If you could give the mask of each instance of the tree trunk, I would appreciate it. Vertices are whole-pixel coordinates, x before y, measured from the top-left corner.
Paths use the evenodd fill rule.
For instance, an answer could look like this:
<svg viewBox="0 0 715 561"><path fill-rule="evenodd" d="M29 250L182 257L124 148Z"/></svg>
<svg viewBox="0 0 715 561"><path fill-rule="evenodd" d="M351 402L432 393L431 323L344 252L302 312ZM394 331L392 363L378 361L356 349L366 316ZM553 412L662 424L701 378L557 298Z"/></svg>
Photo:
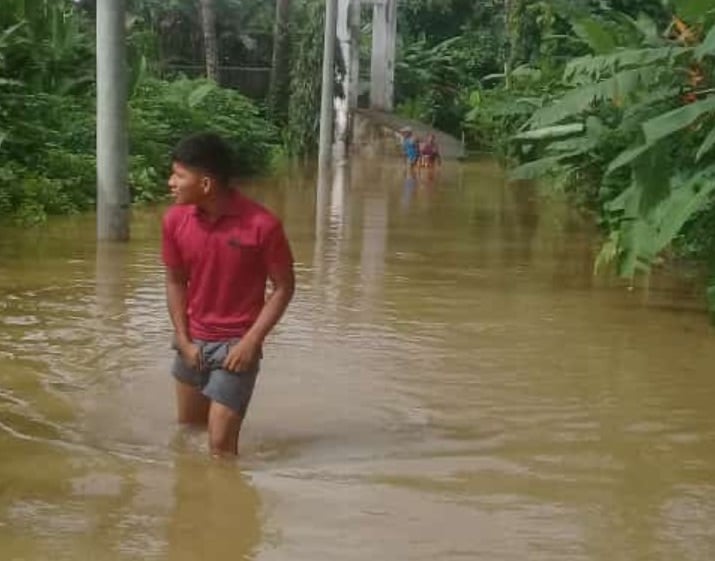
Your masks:
<svg viewBox="0 0 715 561"><path fill-rule="evenodd" d="M276 121L283 122L287 118L290 84L290 12L291 0L276 0L276 17L274 29L274 36L269 98L269 105L272 116Z"/></svg>
<svg viewBox="0 0 715 561"><path fill-rule="evenodd" d="M218 50L216 28L216 21L214 0L199 0L203 37L205 59L206 71L206 77L211 80L218 83L219 79L218 72Z"/></svg>
<svg viewBox="0 0 715 561"><path fill-rule="evenodd" d="M327 168L331 161L333 140L334 106L335 58L336 27L337 21L337 0L325 0L325 16L324 31L322 77L319 146L319 165L321 169Z"/></svg>

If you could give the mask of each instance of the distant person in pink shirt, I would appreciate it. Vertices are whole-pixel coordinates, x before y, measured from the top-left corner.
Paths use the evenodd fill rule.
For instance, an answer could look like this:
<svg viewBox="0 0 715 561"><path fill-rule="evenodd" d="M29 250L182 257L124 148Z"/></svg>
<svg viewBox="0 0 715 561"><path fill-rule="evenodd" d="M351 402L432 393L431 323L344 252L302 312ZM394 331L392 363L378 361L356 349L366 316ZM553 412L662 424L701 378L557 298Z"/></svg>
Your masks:
<svg viewBox="0 0 715 561"><path fill-rule="evenodd" d="M427 136L425 141L420 146L420 163L421 167L432 168L438 163L441 163L441 157L435 134L432 133Z"/></svg>
<svg viewBox="0 0 715 561"><path fill-rule="evenodd" d="M166 269L166 290L168 307L175 334L176 357L172 369L176 384L178 421L183 424L208 426L209 444L213 455L237 454L239 431L254 389L265 338L283 315L294 293L293 257L281 223L271 212L231 187L234 165L232 150L222 138L212 133L202 133L187 138L180 142L172 154L172 171L168 183L175 201L163 217L162 256ZM273 285L273 293L265 299L268 281Z"/></svg>

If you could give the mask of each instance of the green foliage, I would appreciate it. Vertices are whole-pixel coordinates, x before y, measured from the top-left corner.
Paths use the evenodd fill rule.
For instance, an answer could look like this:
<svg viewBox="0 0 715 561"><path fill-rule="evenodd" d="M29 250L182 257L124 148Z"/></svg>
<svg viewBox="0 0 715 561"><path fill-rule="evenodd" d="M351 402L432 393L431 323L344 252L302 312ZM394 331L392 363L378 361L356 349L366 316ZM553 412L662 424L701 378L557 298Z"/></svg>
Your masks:
<svg viewBox="0 0 715 561"><path fill-rule="evenodd" d="M507 14L507 3L500 0L481 2L464 2L457 0L414 0L400 5L401 42L396 65L396 100L399 113L430 123L440 129L459 135L464 131L473 147L504 149L498 131L503 124L510 128L516 123L520 124L523 105L519 103L512 115L507 104L502 104L501 84L518 93L515 97L541 96L544 89L550 90L559 58L563 53L561 33L563 25L549 2L540 0L512 0Z"/></svg>
<svg viewBox="0 0 715 561"><path fill-rule="evenodd" d="M267 121L262 118L254 104L235 91L221 88L208 81L183 79L172 82L148 79L138 89L130 104L130 129L132 164L131 170L132 178L138 182L133 185L135 197L143 199L154 199L165 191L163 184L169 165L168 159L171 149L181 137L199 130L212 130L222 135L230 141L236 151L239 174L251 174L265 169L271 160L277 143L277 133Z"/></svg>
<svg viewBox="0 0 715 561"><path fill-rule="evenodd" d="M24 223L42 221L48 215L78 212L93 207L96 187L93 30L87 15L71 1L7 0L0 11L0 132L0 216L12 215ZM266 168L272 160L278 136L252 103L235 91L222 89L202 81L178 80L172 83L149 78L146 51L137 48L132 67L132 97L130 103L130 146L129 179L134 200L154 200L164 194L170 149L181 136L199 130L212 129L224 134L236 146L241 173L253 173ZM130 54L137 35L130 35Z"/></svg>
<svg viewBox="0 0 715 561"><path fill-rule="evenodd" d="M521 91L519 96L513 91L507 91L501 88L490 90L476 90L470 95L469 100L470 109L466 115L464 125L470 145L478 149L494 152L503 160L507 160L513 153L513 144L510 140L511 135L516 133L542 103L541 98L536 95L529 95L529 91Z"/></svg>
<svg viewBox="0 0 715 561"><path fill-rule="evenodd" d="M91 82L94 69L92 50L93 37L87 32L88 22L70 0L4 0L0 13L0 28L5 30L0 38L0 69L12 70L12 79L28 85L31 89L62 94L76 92Z"/></svg>
<svg viewBox="0 0 715 561"><path fill-rule="evenodd" d="M704 19L711 15L715 12L715 0L671 0L671 4L674 11L687 22L691 24L701 23Z"/></svg>
<svg viewBox="0 0 715 561"><path fill-rule="evenodd" d="M606 240L595 267L599 270L611 267L626 278L647 271L672 249L707 261L715 274L715 89L715 5L708 1L608 0L511 0L509 13L504 13L504 4L489 3L491 36L503 42L491 74L465 71L450 58L439 60L441 74L430 65L419 66L421 60L428 61L437 42L416 37L405 49L406 55L421 48L421 56L404 57L410 68L400 86L411 92L403 106L416 116L429 119L440 105L425 91L439 90L438 74L447 87L468 83L469 94L455 97L467 100L462 125L471 147L491 150L512 167L512 179L548 178L550 184L566 189L578 202L596 209ZM715 280L708 293L715 318ZM456 36L454 46L473 24L467 22Z"/></svg>
<svg viewBox="0 0 715 561"><path fill-rule="evenodd" d="M318 143L323 35L324 8L321 2L309 1L304 4L302 11L297 11L296 16L301 24L302 33L297 39L294 49L296 53L291 75L288 122L283 134L284 143L289 153L293 155L305 156L315 153Z"/></svg>
<svg viewBox="0 0 715 561"><path fill-rule="evenodd" d="M89 98L45 93L34 93L23 86L4 91L0 90L0 129L6 131L6 138L0 149L0 166L5 172L0 176L1 214L15 212L26 221L41 219L48 214L74 212L88 207L94 200L95 167L93 154L94 132L93 104Z"/></svg>
<svg viewBox="0 0 715 561"><path fill-rule="evenodd" d="M424 39L411 44L404 49L396 65L397 96L398 112L450 132L458 132L465 110L466 96L470 90L470 84L459 78L468 73L463 71L464 67L470 65L479 66L475 56L472 60L464 54L469 51L469 37L455 37L430 47ZM471 86L475 87L477 83L475 80Z"/></svg>
<svg viewBox="0 0 715 561"><path fill-rule="evenodd" d="M589 45L592 54L571 61L565 66L562 84L564 89L531 115L523 129L512 137L517 158L525 162L512 171L513 178L530 178L557 173L571 178L571 190L577 193L590 193L589 202L598 208L607 239L597 261L598 270L612 265L625 277L648 271L663 252L672 246L715 249L712 243L694 243L693 236L713 236L715 210L715 160L711 151L715 143L715 95L711 79L713 68L713 20L704 4L677 3L688 8L681 15L683 20L707 22L706 28L690 29L678 19L669 34L648 32L641 18L640 25L621 14L600 14L587 22L576 20L573 32ZM635 36L631 32L638 29L643 31Z"/></svg>
<svg viewBox="0 0 715 561"><path fill-rule="evenodd" d="M498 17L502 2L501 0L484 0L477 2L470 0L410 0L398 3L398 17L401 35L410 43L421 38L427 33L435 44L456 36L465 31L465 24L469 25L473 23L482 22L486 26L494 17Z"/></svg>
<svg viewBox="0 0 715 561"><path fill-rule="evenodd" d="M395 70L396 108L401 114L427 122L443 130L460 135L465 114L470 108L468 101L471 92L480 87L480 78L500 71L502 67L503 33L504 21L501 2L491 1L477 3L460 0L415 0L399 4L400 39Z"/></svg>

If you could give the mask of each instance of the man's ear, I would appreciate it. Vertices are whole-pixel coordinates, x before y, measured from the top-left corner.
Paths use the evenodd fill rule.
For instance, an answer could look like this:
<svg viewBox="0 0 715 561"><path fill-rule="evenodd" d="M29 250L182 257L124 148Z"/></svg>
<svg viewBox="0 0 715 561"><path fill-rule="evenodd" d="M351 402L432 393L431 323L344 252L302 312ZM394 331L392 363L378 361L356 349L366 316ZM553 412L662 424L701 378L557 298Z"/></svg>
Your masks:
<svg viewBox="0 0 715 561"><path fill-rule="evenodd" d="M204 194L208 194L210 192L213 185L213 181L211 177L205 175L205 176L202 177L201 182L201 186L204 193Z"/></svg>

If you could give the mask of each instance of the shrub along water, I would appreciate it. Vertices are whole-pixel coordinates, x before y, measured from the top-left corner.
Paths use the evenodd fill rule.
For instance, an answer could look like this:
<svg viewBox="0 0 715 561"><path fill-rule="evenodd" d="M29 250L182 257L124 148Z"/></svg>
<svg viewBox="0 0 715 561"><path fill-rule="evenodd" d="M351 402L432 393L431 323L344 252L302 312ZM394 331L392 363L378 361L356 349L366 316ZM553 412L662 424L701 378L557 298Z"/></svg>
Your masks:
<svg viewBox="0 0 715 561"><path fill-rule="evenodd" d="M549 176L578 194L597 210L607 238L596 262L596 269L612 266L627 279L649 271L671 247L715 265L715 246L712 227L715 223L715 88L712 77L715 69L715 2L681 2L665 30L644 14L636 21L613 11L593 18L579 31L593 53L567 62L557 92L542 99L513 138L514 156L523 163L511 172L515 180ZM715 286L709 290L711 305L715 311Z"/></svg>
<svg viewBox="0 0 715 561"><path fill-rule="evenodd" d="M25 223L41 221L49 214L71 213L91 208L95 201L95 125L93 27L87 16L74 2L58 0L7 0L0 7L0 217L13 217ZM238 93L202 80L177 79L171 83L147 76L147 64L141 56L132 58L130 113L130 185L134 201L154 201L164 195L170 148L183 134L202 129L213 129L225 135L236 147L241 173L254 173L266 169L277 146L277 133L253 103ZM135 42L146 39L129 34L130 53L136 53Z"/></svg>

